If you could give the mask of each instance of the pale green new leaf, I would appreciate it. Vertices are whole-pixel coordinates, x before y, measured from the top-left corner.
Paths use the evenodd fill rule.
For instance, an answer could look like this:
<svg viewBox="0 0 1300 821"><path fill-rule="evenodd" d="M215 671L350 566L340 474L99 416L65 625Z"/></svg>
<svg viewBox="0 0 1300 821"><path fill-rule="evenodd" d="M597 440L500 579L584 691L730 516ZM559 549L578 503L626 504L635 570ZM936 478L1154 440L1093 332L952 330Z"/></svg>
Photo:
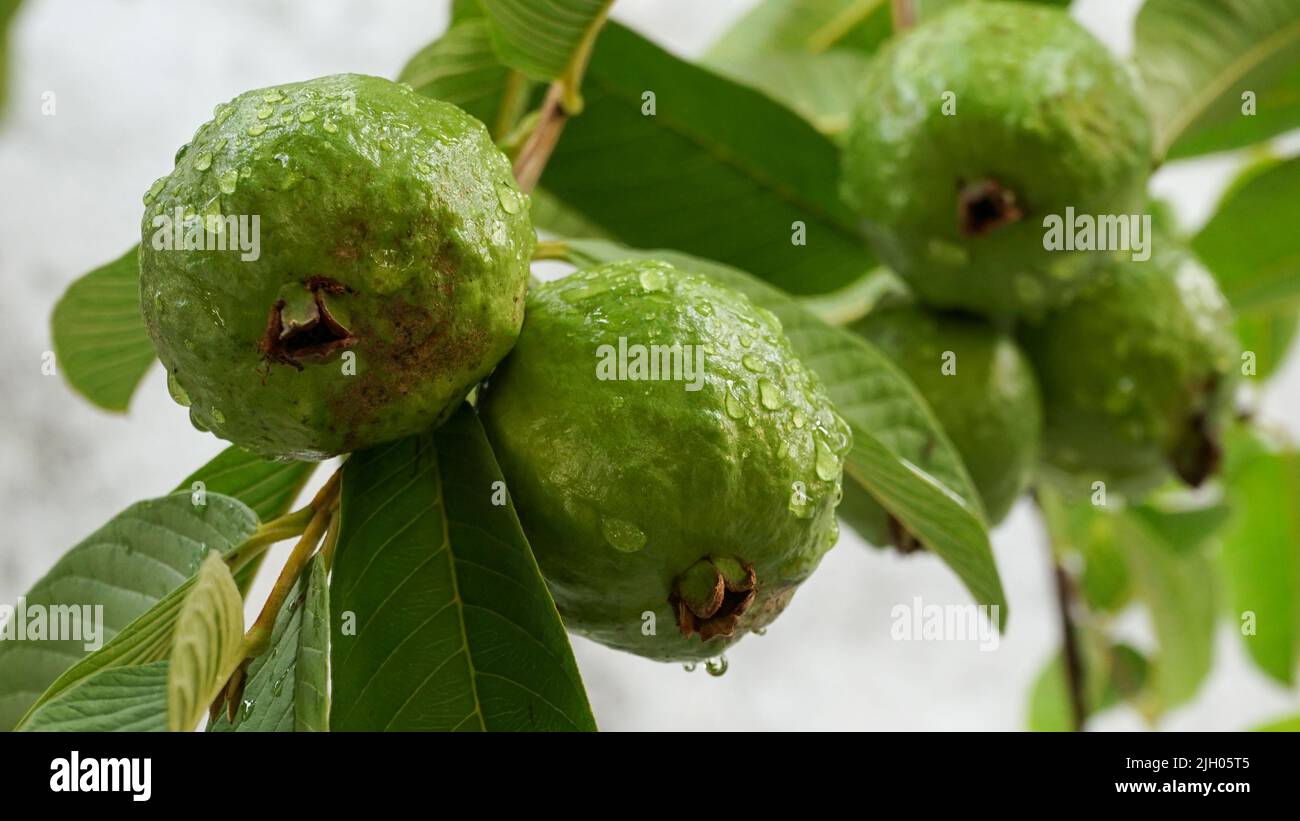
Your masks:
<svg viewBox="0 0 1300 821"><path fill-rule="evenodd" d="M468 405L435 432L394 442L352 455L343 468L340 534L330 582L331 608L336 612L331 637L332 702L331 727L336 730L593 730L595 725L563 626L510 503L493 504L504 483L477 417Z"/></svg>
<svg viewBox="0 0 1300 821"><path fill-rule="evenodd" d="M23 731L40 732L160 732L166 729L166 703L168 663L165 659L135 666L105 668L90 676L76 687L60 694L36 710L23 725Z"/></svg>
<svg viewBox="0 0 1300 821"><path fill-rule="evenodd" d="M145 328L139 305L138 252L134 247L120 258L94 270L72 283L55 306L51 322L57 366L74 389L97 406L110 411L125 412L133 393L157 355Z"/></svg>
<svg viewBox="0 0 1300 821"><path fill-rule="evenodd" d="M184 732L193 730L242 660L243 618L243 602L229 568L218 553L210 553L203 562L177 616L169 659L170 663L167 684L167 726L170 731Z"/></svg>
<svg viewBox="0 0 1300 821"><path fill-rule="evenodd" d="M1156 127L1156 157L1185 156L1203 151L1237 147L1260 141L1300 123L1296 66L1300 61L1300 4L1292 0L1146 0L1136 20L1135 55ZM1254 93L1261 113L1248 117L1243 110L1243 94Z"/></svg>
<svg viewBox="0 0 1300 821"><path fill-rule="evenodd" d="M978 603L1000 606L1000 619L1005 623L1007 608L999 574L992 555L982 506L959 456L916 389L890 361L859 336L826 324L789 296L737 269L669 250L632 250L605 242L575 241L569 243L571 261L581 265L635 258L659 259L709 276L747 295L754 303L776 314L796 352L821 379L840 413L852 428L854 444L846 465L846 487L856 482L957 573Z"/></svg>
<svg viewBox="0 0 1300 821"><path fill-rule="evenodd" d="M132 505L69 551L20 601L43 608L78 605L103 607L103 646L92 654L83 641L0 641L0 729L10 729L44 692L47 699L105 666L164 658L171 634L143 630L160 615L155 605L163 602L163 609L180 601L175 592L196 572L206 552L224 553L248 538L258 525L255 514L240 501L217 494L208 494L203 506L195 506L188 494L177 494Z"/></svg>

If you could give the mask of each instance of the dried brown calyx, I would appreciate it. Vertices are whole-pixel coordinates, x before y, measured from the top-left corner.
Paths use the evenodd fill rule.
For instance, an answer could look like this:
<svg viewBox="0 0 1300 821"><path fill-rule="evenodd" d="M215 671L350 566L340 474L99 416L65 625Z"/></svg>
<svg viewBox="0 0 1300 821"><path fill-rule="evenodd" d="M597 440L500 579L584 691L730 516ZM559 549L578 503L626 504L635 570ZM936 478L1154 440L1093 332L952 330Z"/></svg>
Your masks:
<svg viewBox="0 0 1300 821"><path fill-rule="evenodd" d="M357 339L345 324L346 319L337 300L330 300L348 293L347 286L325 277L312 277L305 281L284 286L269 313L266 329L258 344L259 352L269 361L293 366L301 370L303 361L321 361L355 344Z"/></svg>
<svg viewBox="0 0 1300 821"><path fill-rule="evenodd" d="M704 642L717 637L730 637L734 634L740 619L753 603L756 595L756 576L752 567L730 557L713 557L699 560L677 579L670 600L682 635L687 639L698 633Z"/></svg>
<svg viewBox="0 0 1300 821"><path fill-rule="evenodd" d="M962 234L967 237L984 236L1001 226L1017 222L1023 218L1024 214L1018 203L1014 192L992 179L984 179L959 185L958 201L959 223Z"/></svg>

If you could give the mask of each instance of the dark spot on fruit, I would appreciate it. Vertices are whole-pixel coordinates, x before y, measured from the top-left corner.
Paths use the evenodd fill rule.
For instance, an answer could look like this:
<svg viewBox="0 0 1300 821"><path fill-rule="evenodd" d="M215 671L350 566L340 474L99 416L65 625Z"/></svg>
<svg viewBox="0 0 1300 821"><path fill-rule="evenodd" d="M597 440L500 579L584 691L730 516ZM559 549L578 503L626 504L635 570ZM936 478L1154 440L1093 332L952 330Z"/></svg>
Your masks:
<svg viewBox="0 0 1300 821"><path fill-rule="evenodd" d="M992 179L985 179L959 185L958 202L959 223L962 234L967 237L983 236L1004 225L1016 223L1025 216L1018 204L1014 192Z"/></svg>
<svg viewBox="0 0 1300 821"><path fill-rule="evenodd" d="M302 370L304 361L318 362L327 360L335 354L356 344L359 339L333 316L324 297L328 294L337 295L346 293L348 289L343 284L329 278L316 276L304 281L303 286L310 291L314 302L314 311L306 321L286 323L283 314L286 304L285 299L277 300L270 310L265 331L258 345L259 351L267 362L280 363Z"/></svg>

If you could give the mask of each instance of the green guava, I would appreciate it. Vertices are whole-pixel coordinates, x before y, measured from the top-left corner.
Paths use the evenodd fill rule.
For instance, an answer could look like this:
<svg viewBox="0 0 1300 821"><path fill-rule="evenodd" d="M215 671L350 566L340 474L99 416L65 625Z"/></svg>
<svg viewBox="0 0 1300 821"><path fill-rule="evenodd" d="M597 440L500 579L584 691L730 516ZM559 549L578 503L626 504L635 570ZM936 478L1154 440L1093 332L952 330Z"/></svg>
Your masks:
<svg viewBox="0 0 1300 821"><path fill-rule="evenodd" d="M1081 489L1097 481L1132 496L1148 491L1173 474L1196 487L1218 469L1225 423L1230 419L1235 382L1234 366L1241 349L1233 334L1231 313L1213 278L1175 241L1158 233L1153 240L1153 256L1147 261L1124 260L1108 270L1069 305L1023 331L1024 346L1035 367L1044 401L1044 475L1066 488Z"/></svg>
<svg viewBox="0 0 1300 821"><path fill-rule="evenodd" d="M935 414L964 463L983 502L990 524L999 523L1031 482L1038 460L1043 414L1032 367L1013 339L983 320L970 316L938 313L917 307L903 306L873 312L850 326L888 356L912 381Z"/></svg>
<svg viewBox="0 0 1300 821"><path fill-rule="evenodd" d="M844 196L863 218L868 240L884 262L906 279L923 301L939 307L964 308L988 314L1035 316L1065 300L1113 255L1097 250L1049 250L1044 246L1049 216L1128 214L1141 204L1152 153L1150 121L1126 71L1097 40L1061 10L1021 3L985 2L964 4L914 28L876 56L868 70L847 136L842 184Z"/></svg>
<svg viewBox="0 0 1300 821"><path fill-rule="evenodd" d="M319 459L412 434L440 423L508 351L519 333L534 238L527 197L514 184L509 163L480 123L459 109L378 77L337 75L245 93L223 105L178 153L174 170L156 182L145 198L140 259L142 312L177 400L188 405L195 425L266 457Z"/></svg>
<svg viewBox="0 0 1300 821"><path fill-rule="evenodd" d="M607 645L660 661L712 658L742 636L772 621L838 538L835 511L841 493L842 465L852 437L816 378L797 358L774 315L709 279L656 260L602 265L538 287L529 294L526 319L518 344L490 379L480 398L480 411L519 517L568 629Z"/></svg>

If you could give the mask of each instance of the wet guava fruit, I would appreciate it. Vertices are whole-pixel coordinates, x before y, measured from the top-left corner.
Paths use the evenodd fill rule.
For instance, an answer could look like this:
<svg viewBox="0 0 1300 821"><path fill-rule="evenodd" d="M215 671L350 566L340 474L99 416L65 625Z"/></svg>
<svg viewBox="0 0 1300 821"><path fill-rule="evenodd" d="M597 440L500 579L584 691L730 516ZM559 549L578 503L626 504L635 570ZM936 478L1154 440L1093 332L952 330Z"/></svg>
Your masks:
<svg viewBox="0 0 1300 821"><path fill-rule="evenodd" d="M850 326L888 356L909 378L927 402L962 459L981 498L990 524L999 523L1033 478L1038 461L1043 412L1032 367L1015 341L986 321L969 315L940 313L914 306L899 306L873 312Z"/></svg>
<svg viewBox="0 0 1300 821"><path fill-rule="evenodd" d="M522 323L524 296L535 235L529 217L529 198L516 187L507 158L496 148L483 125L453 105L423 97L407 87L374 76L337 75L245 93L221 106L178 153L173 171L156 182L145 197L140 258L143 315L177 400L189 406L194 425L267 457L318 459L395 439L439 424L510 349Z"/></svg>
<svg viewBox="0 0 1300 821"><path fill-rule="evenodd" d="M716 657L731 643L772 621L838 538L835 510L841 493L842 465L852 437L815 376L794 354L777 318L743 296L700 275L657 261L628 261L587 269L530 291L521 339L480 393L480 411L522 524L568 629L607 645L661 661Z"/></svg>
<svg viewBox="0 0 1300 821"><path fill-rule="evenodd" d="M1046 250L1045 219L1052 215L1128 215L1140 204L1151 163L1151 125L1128 74L1096 39L1061 10L1021 3L983 2L961 5L918 26L882 51L869 66L846 138L841 192L861 216L868 240L883 261L906 279L925 303L997 315L1034 316L1063 301L1113 255L1097 250Z"/></svg>
<svg viewBox="0 0 1300 821"><path fill-rule="evenodd" d="M1232 412L1235 366L1241 348L1233 333L1231 312L1212 277L1173 239L1156 234L1151 259L1143 262L1124 260L1106 271L1069 305L1021 331L1023 342L1037 373L1044 404L1043 476L1068 489L1086 492L1097 480L1124 494L1139 495L1174 475L1197 487L1219 468L1221 437Z"/></svg>

